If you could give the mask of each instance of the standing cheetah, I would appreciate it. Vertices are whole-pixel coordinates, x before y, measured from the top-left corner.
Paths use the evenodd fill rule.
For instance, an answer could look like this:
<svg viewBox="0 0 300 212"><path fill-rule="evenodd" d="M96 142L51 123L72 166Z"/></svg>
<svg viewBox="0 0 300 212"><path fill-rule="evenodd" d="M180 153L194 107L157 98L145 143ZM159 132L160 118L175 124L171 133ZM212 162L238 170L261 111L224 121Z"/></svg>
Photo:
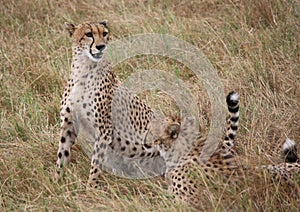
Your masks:
<svg viewBox="0 0 300 212"><path fill-rule="evenodd" d="M125 160L137 158L136 163L140 162L142 166L144 161L147 161L146 166L150 163L151 169L158 169L159 174L163 172L162 168L163 161L156 148L146 148L142 143L144 135L147 130L147 125L155 116L154 112L142 101L136 96L130 93L125 87L121 86L118 80L113 72L110 64L103 56L109 40L109 32L106 20L101 22L88 22L80 24L78 26L68 23L64 24L71 37L72 43L72 57L71 72L66 86L64 90L60 111L60 137L59 146L57 154L57 166L56 179L60 179L63 173L63 168L70 162L72 144L74 145L76 138L82 134L90 138L94 144L93 151L91 158L91 166L88 184L97 188L97 182L100 174L100 170L108 166L114 167L118 163L123 161L124 166L131 164ZM117 161L118 155L125 156ZM109 155L117 152L116 156Z"/></svg>

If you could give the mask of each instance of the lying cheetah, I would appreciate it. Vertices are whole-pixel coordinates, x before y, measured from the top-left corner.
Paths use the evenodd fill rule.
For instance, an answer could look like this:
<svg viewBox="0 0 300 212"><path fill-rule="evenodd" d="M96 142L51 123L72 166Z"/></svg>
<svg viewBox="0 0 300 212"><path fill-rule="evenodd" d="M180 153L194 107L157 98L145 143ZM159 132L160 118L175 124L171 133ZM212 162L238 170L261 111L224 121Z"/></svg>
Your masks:
<svg viewBox="0 0 300 212"><path fill-rule="evenodd" d="M64 90L60 111L60 137L59 146L57 154L57 165L56 180L60 179L63 174L63 168L69 163L71 155L71 148L78 136L82 135L90 140L94 144L91 160L91 166L88 184L96 187L100 173L100 169L104 168L108 166L112 169L122 163L123 168L129 164L131 159L138 158L134 163L147 166L152 166L150 170L159 170L155 173L163 173L163 161L158 152L155 148L146 148L142 143L149 121L155 117L154 112L142 101L136 96L130 93L125 87L121 86L118 80L113 72L109 62L103 56L109 40L109 33L107 21L100 22L88 22L80 24L76 26L70 23L66 23L65 26L71 37L72 43L72 60L70 77ZM143 164L143 158L147 158L147 163Z"/></svg>
<svg viewBox="0 0 300 212"><path fill-rule="evenodd" d="M275 180L282 180L287 183L292 185L296 182L299 186L300 182L300 162L299 158L297 154L297 150L296 145L294 141L289 139L286 139L286 140L282 147L282 153L284 161L284 162L279 164L273 165L263 165L262 168L268 171L272 176Z"/></svg>
<svg viewBox="0 0 300 212"><path fill-rule="evenodd" d="M295 142L289 139L287 139L282 148L284 163L276 165L266 165L259 167L249 168L244 164L240 164L233 150L235 136L238 128L239 110L239 102L237 93L231 92L226 99L228 110L230 115L227 121L228 126L224 140L219 144L219 148L215 151L209 159L203 163L200 156L207 137L202 137L195 131L193 119L184 118L182 121L179 117L171 117L160 121L161 125L150 122L149 129L149 136L147 135L145 142L150 146L154 145L158 147L160 153L166 161L167 168L165 174L169 184L169 191L177 198L187 203L194 208L199 208L201 203L198 201L203 194L202 187L204 178L214 181L214 177L223 177L227 180L233 181L238 180L240 176L244 176L244 171L252 171L257 172L262 169L268 171L275 180L281 180L290 184L295 183L300 184L300 165ZM188 142L196 138L196 145L192 149L191 147L195 142ZM191 150L187 155L183 153Z"/></svg>
<svg viewBox="0 0 300 212"><path fill-rule="evenodd" d="M206 137L201 137L197 131L195 131L195 123L193 119L189 118L183 118L183 121L179 118L170 118L160 122L165 123L160 125L150 123L149 130L149 135L146 136L146 144L150 146L156 146L166 162L166 173L165 175L169 183L169 191L177 197L193 207L197 208L200 205L199 198L203 194L199 186L201 183L199 177L199 173L203 173L208 179L213 179L214 173L219 173L226 177L240 173L240 167L235 159L232 149L234 139L238 128L239 110L239 104L238 93L232 92L228 95L226 100L230 116L227 121L228 126L224 140L219 146L218 148L207 161L202 162L200 157L201 151L206 141ZM192 138L196 142L189 142ZM189 143L188 147L185 146ZM183 153L190 152L187 154Z"/></svg>

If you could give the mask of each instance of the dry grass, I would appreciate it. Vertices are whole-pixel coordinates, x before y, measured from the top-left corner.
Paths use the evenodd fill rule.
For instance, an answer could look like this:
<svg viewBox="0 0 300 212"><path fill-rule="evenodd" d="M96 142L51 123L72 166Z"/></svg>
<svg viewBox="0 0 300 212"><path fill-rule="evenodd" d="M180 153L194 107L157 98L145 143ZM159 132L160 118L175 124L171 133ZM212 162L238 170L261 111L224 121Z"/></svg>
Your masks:
<svg viewBox="0 0 300 212"><path fill-rule="evenodd" d="M280 161L279 152L281 144L286 136L300 142L300 60L300 37L300 18L299 3L292 0L287 1L279 0L224 1L214 0L194 2L186 1L121 1L113 0L106 4L101 1L57 1L35 0L11 1L5 0L1 2L0 37L0 58L1 64L0 81L0 126L0 210L35 211L83 211L95 209L102 210L167 210L187 210L186 206L172 203L172 197L165 191L166 183L160 179L142 180L121 179L106 173L102 178L103 188L98 191L87 191L84 186L88 176L89 162L79 149L75 149L75 156L64 183L58 185L52 181L57 148L59 105L62 86L70 67L70 43L63 29L63 23L68 20L77 23L87 20L100 20L105 18L110 21L114 39L137 33L155 32L171 34L188 41L202 50L217 70L227 92L236 89L241 95L241 125L238 142L243 157L250 163L276 163ZM271 182L260 173L255 177L245 178L245 185L238 187L224 185L209 187L203 196L203 208L214 210L282 210L297 211L300 204L299 199L292 188L286 188ZM194 83L194 76L180 64L157 57L148 57L147 61L139 58L127 61L121 66L116 68L117 74L123 79L136 68L172 70L176 69L181 77L187 82L197 98L203 117L209 116L209 103L201 86ZM152 97L148 97L153 106L167 110L167 101L160 97L161 106L153 105ZM202 122L203 128L209 123L207 119Z"/></svg>

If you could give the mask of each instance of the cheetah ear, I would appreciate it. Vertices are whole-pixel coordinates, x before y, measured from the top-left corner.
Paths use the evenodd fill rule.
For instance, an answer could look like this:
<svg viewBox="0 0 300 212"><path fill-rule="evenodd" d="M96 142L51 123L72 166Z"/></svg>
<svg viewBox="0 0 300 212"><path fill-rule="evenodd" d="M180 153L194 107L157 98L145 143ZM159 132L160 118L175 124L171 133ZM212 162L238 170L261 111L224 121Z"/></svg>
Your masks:
<svg viewBox="0 0 300 212"><path fill-rule="evenodd" d="M170 125L167 130L168 134L169 135L171 139L176 139L178 137L180 130L180 124L176 123L174 123Z"/></svg>
<svg viewBox="0 0 300 212"><path fill-rule="evenodd" d="M68 32L70 36L70 38L73 34L75 30L75 28L76 28L74 24L67 22L66 21L64 25L65 27L65 28Z"/></svg>
<svg viewBox="0 0 300 212"><path fill-rule="evenodd" d="M99 23L103 25L106 27L107 27L108 23L108 21L106 20L104 20Z"/></svg>

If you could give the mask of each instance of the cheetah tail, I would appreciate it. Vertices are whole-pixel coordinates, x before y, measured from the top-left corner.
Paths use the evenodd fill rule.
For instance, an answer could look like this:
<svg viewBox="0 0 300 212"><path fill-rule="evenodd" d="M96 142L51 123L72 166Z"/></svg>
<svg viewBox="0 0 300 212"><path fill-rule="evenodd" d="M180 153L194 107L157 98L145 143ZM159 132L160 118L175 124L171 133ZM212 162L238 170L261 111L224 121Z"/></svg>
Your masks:
<svg viewBox="0 0 300 212"><path fill-rule="evenodd" d="M299 161L299 159L297 155L297 150L296 145L294 141L288 138L287 138L285 142L282 147L282 151L283 157L285 162L290 163L295 163L295 162Z"/></svg>
<svg viewBox="0 0 300 212"><path fill-rule="evenodd" d="M232 90L227 96L226 100L229 114L229 118L227 120L227 128L226 135L224 139L223 145L228 148L231 149L234 145L234 140L236 133L238 129L239 111L239 96L237 92L233 92Z"/></svg>

